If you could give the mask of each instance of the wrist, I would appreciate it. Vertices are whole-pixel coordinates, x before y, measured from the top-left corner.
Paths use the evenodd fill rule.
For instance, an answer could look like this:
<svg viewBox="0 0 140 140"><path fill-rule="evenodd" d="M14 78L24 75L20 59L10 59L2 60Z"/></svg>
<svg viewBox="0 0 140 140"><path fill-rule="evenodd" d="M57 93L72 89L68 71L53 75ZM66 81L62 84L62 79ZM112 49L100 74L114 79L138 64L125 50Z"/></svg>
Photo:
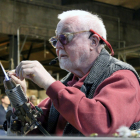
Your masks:
<svg viewBox="0 0 140 140"><path fill-rule="evenodd" d="M51 84L55 82L56 80L54 78L50 78L52 79L47 80L43 87L46 91L47 91L47 90Z"/></svg>

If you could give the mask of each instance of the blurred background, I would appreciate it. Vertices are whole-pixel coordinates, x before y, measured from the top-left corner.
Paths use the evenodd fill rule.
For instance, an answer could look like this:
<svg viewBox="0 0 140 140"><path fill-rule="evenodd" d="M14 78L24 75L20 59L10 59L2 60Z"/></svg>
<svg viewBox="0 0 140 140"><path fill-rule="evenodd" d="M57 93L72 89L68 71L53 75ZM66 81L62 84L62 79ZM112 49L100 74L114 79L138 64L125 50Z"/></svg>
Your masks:
<svg viewBox="0 0 140 140"><path fill-rule="evenodd" d="M51 37L55 35L55 29L58 22L57 15L67 10L76 9L81 9L90 11L99 15L103 20L105 24L107 31L108 36L107 40L109 41L113 48L115 52L115 57L130 64L134 66L138 73L140 74L140 0L0 0L0 60L6 70L15 69L19 62L23 60L37 60L43 64L43 65L50 73L55 79L59 80L68 73L60 69L58 63L50 67L49 62L56 57L55 50L49 43L48 40ZM37 99L37 104L46 97L45 91L27 79L28 90L27 91L27 96L35 95ZM5 93L3 83L4 78L2 70L0 68L0 96Z"/></svg>

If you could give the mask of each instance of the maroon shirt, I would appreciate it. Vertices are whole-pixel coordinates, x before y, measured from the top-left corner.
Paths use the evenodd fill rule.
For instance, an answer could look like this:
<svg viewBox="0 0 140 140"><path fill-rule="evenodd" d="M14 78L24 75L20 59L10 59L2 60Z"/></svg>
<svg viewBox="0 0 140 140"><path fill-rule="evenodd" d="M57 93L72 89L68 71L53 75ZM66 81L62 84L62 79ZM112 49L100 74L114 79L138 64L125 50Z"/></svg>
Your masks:
<svg viewBox="0 0 140 140"><path fill-rule="evenodd" d="M140 121L140 88L139 83L134 73L128 70L119 70L111 75L111 76L103 81L97 88L92 99L86 98L85 94L79 90L82 85L87 75L86 75L78 81L78 77L73 77L72 81L68 82L68 86L63 85L60 81L54 82L48 89L46 93L50 98L44 99L38 106L43 109L44 115L39 119L42 123L45 128L51 104L52 101L55 107L61 115L59 117L55 133L55 135L62 135L65 126L67 121L71 124L82 133L86 136L88 136L93 133L97 133L105 136L109 135L115 132L121 125L130 127L134 122Z"/></svg>

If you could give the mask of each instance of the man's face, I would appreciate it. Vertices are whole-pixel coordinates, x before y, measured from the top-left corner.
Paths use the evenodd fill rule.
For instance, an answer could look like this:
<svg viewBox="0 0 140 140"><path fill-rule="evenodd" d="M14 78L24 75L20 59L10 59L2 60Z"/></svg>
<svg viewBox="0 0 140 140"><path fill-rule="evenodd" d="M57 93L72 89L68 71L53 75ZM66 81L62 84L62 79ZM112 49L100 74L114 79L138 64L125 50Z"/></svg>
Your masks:
<svg viewBox="0 0 140 140"><path fill-rule="evenodd" d="M9 100L8 96L6 96L2 99L2 103L7 104L5 105L9 105L10 104L10 100Z"/></svg>
<svg viewBox="0 0 140 140"><path fill-rule="evenodd" d="M56 47L56 52L59 59L59 64L61 68L66 70L72 72L75 70L79 70L83 68L84 67L86 67L88 60L90 56L90 42L88 38L89 36L89 32L87 32L85 33L75 34L74 37L68 44L64 45L62 45L58 40ZM75 18L71 18L66 20L65 20L58 23L56 31L57 31L56 36L63 33L69 33L82 31L76 27L78 26L76 25L77 21Z"/></svg>

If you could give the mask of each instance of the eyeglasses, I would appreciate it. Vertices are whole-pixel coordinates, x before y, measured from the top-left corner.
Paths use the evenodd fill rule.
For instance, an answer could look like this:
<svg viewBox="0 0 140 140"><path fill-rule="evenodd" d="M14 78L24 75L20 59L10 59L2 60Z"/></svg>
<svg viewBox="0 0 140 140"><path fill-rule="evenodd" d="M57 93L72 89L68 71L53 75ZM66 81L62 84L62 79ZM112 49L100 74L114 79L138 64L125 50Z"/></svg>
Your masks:
<svg viewBox="0 0 140 140"><path fill-rule="evenodd" d="M81 31L79 32L67 33L61 34L57 36L55 36L49 39L49 41L54 48L56 48L56 45L58 41L59 40L62 45L66 45L67 44L73 39L75 34L83 33L84 32L90 32L88 31Z"/></svg>
<svg viewBox="0 0 140 140"><path fill-rule="evenodd" d="M97 33L93 30L91 29L88 31L83 31L71 33L66 33L58 35L60 36L55 36L49 39L49 41L54 48L56 48L56 43L57 45L58 39L60 41L62 45L66 45L67 44L74 38L74 34L76 34L86 32L91 32L90 37L89 35L89 39L93 34L97 34L101 40L100 41L101 44L105 44L104 43L108 46L111 51L111 54L113 57L114 53L114 52L111 45L110 44L110 43Z"/></svg>

